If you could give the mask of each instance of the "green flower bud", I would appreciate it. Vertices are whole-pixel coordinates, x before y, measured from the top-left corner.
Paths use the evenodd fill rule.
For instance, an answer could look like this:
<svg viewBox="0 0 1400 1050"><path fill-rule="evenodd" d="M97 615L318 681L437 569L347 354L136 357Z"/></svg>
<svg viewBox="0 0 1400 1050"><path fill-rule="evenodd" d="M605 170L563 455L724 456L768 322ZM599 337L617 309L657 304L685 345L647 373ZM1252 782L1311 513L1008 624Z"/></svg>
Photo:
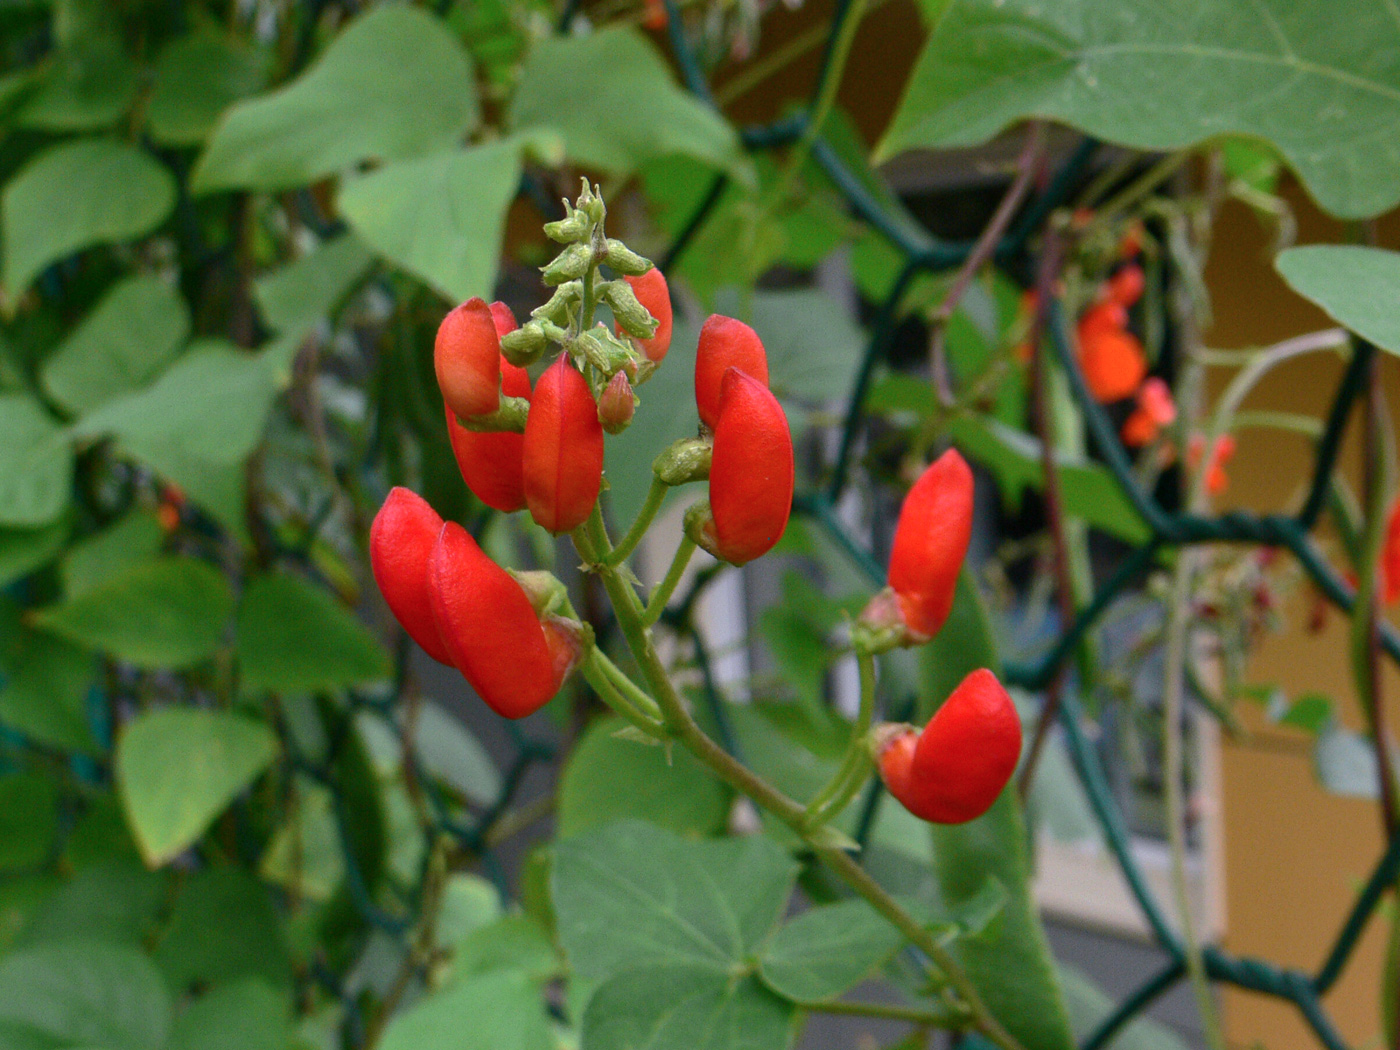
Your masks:
<svg viewBox="0 0 1400 1050"><path fill-rule="evenodd" d="M593 250L588 244L572 244L567 247L550 263L542 268L543 282L549 285L556 286L569 281L582 278L593 264Z"/></svg>
<svg viewBox="0 0 1400 1050"><path fill-rule="evenodd" d="M548 342L542 325L537 321L532 321L500 338L500 344L502 353L509 362L519 367L524 367L536 360L546 349Z"/></svg>
<svg viewBox="0 0 1400 1050"><path fill-rule="evenodd" d="M598 400L598 418L605 431L610 434L620 434L630 423L639 402L633 392L625 371L619 371L610 380Z"/></svg>
<svg viewBox="0 0 1400 1050"><path fill-rule="evenodd" d="M567 327L570 322L570 309L582 300L582 283L574 279L559 286L549 301L532 311L531 316L539 320L546 320L560 326Z"/></svg>
<svg viewBox="0 0 1400 1050"><path fill-rule="evenodd" d="M545 224L543 228L546 236L557 242L567 244L587 241L591 236L593 224L587 215L575 209L565 200L566 218Z"/></svg>
<svg viewBox="0 0 1400 1050"><path fill-rule="evenodd" d="M713 449L711 442L695 438L678 440L657 457L653 464L653 472L658 479L668 486L674 486L708 478Z"/></svg>
<svg viewBox="0 0 1400 1050"><path fill-rule="evenodd" d="M656 332L659 323L638 300L630 285L624 279L604 283L600 289L601 296L611 309L620 326L630 334L641 339L651 338Z"/></svg>
<svg viewBox="0 0 1400 1050"><path fill-rule="evenodd" d="M606 241L605 262L619 275L640 276L652 269L653 265L651 261L629 249L622 241L609 237Z"/></svg>

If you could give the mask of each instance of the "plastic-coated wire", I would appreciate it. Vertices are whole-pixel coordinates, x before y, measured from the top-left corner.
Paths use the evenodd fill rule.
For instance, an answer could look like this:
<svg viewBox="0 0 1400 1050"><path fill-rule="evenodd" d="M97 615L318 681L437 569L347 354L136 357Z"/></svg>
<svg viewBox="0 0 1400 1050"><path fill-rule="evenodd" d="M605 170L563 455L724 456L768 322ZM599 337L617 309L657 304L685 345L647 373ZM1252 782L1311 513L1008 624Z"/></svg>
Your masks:
<svg viewBox="0 0 1400 1050"><path fill-rule="evenodd" d="M657 265L663 273L669 273L691 242L723 195L728 182L727 176L722 174L716 176L703 199Z"/></svg>
<svg viewBox="0 0 1400 1050"><path fill-rule="evenodd" d="M1343 926L1331 951L1312 982L1313 991L1319 996L1326 994L1342 971L1355 945L1381 898L1395 883L1400 874L1400 836L1391 840L1389 847L1357 899Z"/></svg>
<svg viewBox="0 0 1400 1050"><path fill-rule="evenodd" d="M1184 977L1186 971L1184 960L1174 958L1166 967L1150 978L1120 1003L1091 1033L1081 1045L1081 1050L1097 1050L1108 1045L1121 1028L1147 1009L1155 1000L1170 989Z"/></svg>
<svg viewBox="0 0 1400 1050"><path fill-rule="evenodd" d="M1100 145L1099 141L1091 137L1085 137L1053 177L1043 193L1031 201L993 255L998 262L1008 262L1023 254L1029 239L1055 209L1065 202L1070 192L1082 176Z"/></svg>
<svg viewBox="0 0 1400 1050"><path fill-rule="evenodd" d="M1299 523L1306 529L1310 529L1316 522L1324 506L1328 488L1348 418L1355 402L1362 392L1376 351L1374 345L1358 339L1350 362L1340 382L1323 435L1318 442L1314 475L1308 498L1298 516Z"/></svg>

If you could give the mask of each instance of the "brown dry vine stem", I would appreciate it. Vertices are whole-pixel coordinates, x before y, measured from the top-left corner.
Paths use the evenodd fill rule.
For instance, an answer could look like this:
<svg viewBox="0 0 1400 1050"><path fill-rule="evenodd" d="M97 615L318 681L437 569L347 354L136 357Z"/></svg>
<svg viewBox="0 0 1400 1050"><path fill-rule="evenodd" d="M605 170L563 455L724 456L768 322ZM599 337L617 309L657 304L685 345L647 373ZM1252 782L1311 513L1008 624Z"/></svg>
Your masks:
<svg viewBox="0 0 1400 1050"><path fill-rule="evenodd" d="M821 837L824 829L805 826L806 809L725 751L697 725L677 692L653 643L651 630L642 624L642 606L632 586L605 559L612 549L597 505L588 521L571 534L586 569L600 578L613 606L621 632L661 711L669 738L679 742L724 781L779 819L808 844L818 858L836 875L903 934L907 940L932 960L968 1009L967 1024L1003 1050L1023 1050L1020 1044L987 1009L972 981L949 950L941 944L843 849L831 846Z"/></svg>
<svg viewBox="0 0 1400 1050"><path fill-rule="evenodd" d="M930 366L936 392L944 407L952 407L954 400L948 381L944 343L947 324L974 277L993 256L1010 223L1034 184L1036 173L1042 166L1045 138L1043 121L1033 120L1027 123L1025 143L1016 161L1016 176L1001 200L991 220L981 233L957 272L949 288L931 318Z"/></svg>

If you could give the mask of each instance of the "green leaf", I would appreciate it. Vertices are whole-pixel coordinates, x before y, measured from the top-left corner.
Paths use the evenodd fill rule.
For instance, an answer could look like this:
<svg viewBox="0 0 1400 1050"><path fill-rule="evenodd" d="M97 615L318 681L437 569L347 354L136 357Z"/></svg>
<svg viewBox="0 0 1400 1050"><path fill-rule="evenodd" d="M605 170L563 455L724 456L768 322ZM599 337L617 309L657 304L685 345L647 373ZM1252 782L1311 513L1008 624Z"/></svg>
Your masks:
<svg viewBox="0 0 1400 1050"><path fill-rule="evenodd" d="M115 123L129 110L138 89L137 68L124 52L121 39L112 31L102 31L74 41L55 54L40 79L35 92L18 112L16 119L20 125L51 131L79 131L108 127Z"/></svg>
<svg viewBox="0 0 1400 1050"><path fill-rule="evenodd" d="M647 159L673 154L688 155L750 181L735 130L715 111L676 85L667 64L647 38L633 28L608 28L583 36L552 35L537 41L524 62L507 115L508 126L518 130L536 126L557 128L565 137L567 157L578 165L628 175Z"/></svg>
<svg viewBox="0 0 1400 1050"><path fill-rule="evenodd" d="M1389 353L1400 355L1400 321L1391 305L1400 294L1400 253L1361 245L1309 245L1285 250L1275 260L1276 268L1294 290L1320 307L1339 323Z"/></svg>
<svg viewBox="0 0 1400 1050"><path fill-rule="evenodd" d="M1342 217L1361 218L1385 211L1400 200L1400 27L1390 6L1371 0L1343 0L1329 5L1260 3L1255 0L1219 0L1209 5L1162 5L1151 0L954 0L938 23L921 55L876 157L883 160L907 149L980 144L1016 120L1033 116L1062 120L1098 138L1140 149L1165 150L1191 146L1222 135L1240 134L1272 142L1324 209ZM1325 132L1318 123L1318 113L1326 113Z"/></svg>
<svg viewBox="0 0 1400 1050"><path fill-rule="evenodd" d="M1318 735L1314 745L1313 756L1318 779L1327 791L1341 796L1374 800L1379 797L1378 766L1375 749L1371 738L1333 723Z"/></svg>
<svg viewBox="0 0 1400 1050"><path fill-rule="evenodd" d="M957 940L951 948L972 979L988 1008L1022 1044L1045 1050L1075 1046L1045 934L1031 896L1024 821L1013 780L986 814L963 825L930 825L934 846L934 869L943 903L953 914L979 910L990 879L1000 883L1006 892L998 922L985 936ZM920 707L920 718L928 717L966 674L980 667L999 668L987 618L969 570L964 566L949 621L922 653L926 684Z"/></svg>
<svg viewBox="0 0 1400 1050"><path fill-rule="evenodd" d="M158 556L164 540L163 530L153 513L142 510L133 510L116 523L74 545L61 561L60 572L65 594L71 597L100 585L134 566L149 562Z"/></svg>
<svg viewBox="0 0 1400 1050"><path fill-rule="evenodd" d="M276 908L267 888L240 867L202 868L183 884L164 934L153 956L173 989L183 991L192 987L205 987L251 976L276 988L288 985L291 970Z"/></svg>
<svg viewBox="0 0 1400 1050"><path fill-rule="evenodd" d="M558 794L557 833L562 839L615 820L636 818L677 832L710 835L725 829L731 793L684 749L672 748L669 757L663 747L648 746L617 738L613 735L628 724L620 717L610 716L596 720L577 743L562 773Z"/></svg>
<svg viewBox="0 0 1400 1050"><path fill-rule="evenodd" d="M1027 487L1042 489L1044 481L1039 440L992 419L967 416L953 421L949 429L954 441L967 456L992 471L1004 498L1013 505L1018 503ZM1150 538L1150 531L1106 469L1057 451L1062 500L1067 513L1083 519L1090 525L1131 544L1141 544Z"/></svg>
<svg viewBox="0 0 1400 1050"><path fill-rule="evenodd" d="M50 562L64 546L70 530L70 522L61 518L51 524L34 528L10 528L0 527L0 588L4 588Z"/></svg>
<svg viewBox="0 0 1400 1050"><path fill-rule="evenodd" d="M501 777L488 752L460 719L455 717L438 704L428 702L421 705L417 715L414 737L417 759L423 769L450 785L468 799L483 806L493 804L503 791Z"/></svg>
<svg viewBox="0 0 1400 1050"><path fill-rule="evenodd" d="M33 614L35 625L138 666L169 668L187 667L204 660L220 648L234 601L225 577L209 565L192 557L170 556L130 568L94 588Z"/></svg>
<svg viewBox="0 0 1400 1050"><path fill-rule="evenodd" d="M210 991L194 1002L175 1020L165 1050L288 1050L291 1038L292 1004L287 996L277 992L260 980L249 978Z"/></svg>
<svg viewBox="0 0 1400 1050"><path fill-rule="evenodd" d="M424 998L392 1018L379 1044L379 1050L549 1050L556 1045L550 1034L539 989L526 975L517 971L501 971L451 985Z"/></svg>
<svg viewBox="0 0 1400 1050"><path fill-rule="evenodd" d="M87 710L87 697L94 678L93 658L91 652L43 632L25 630L21 656L0 692L0 723L37 743L66 750L94 753L98 751L90 726Z"/></svg>
<svg viewBox="0 0 1400 1050"><path fill-rule="evenodd" d="M44 385L56 402L75 413L89 412L114 398L147 385L179 350L190 332L190 315L177 289L156 276L142 275L129 278L114 285L82 323L57 349L41 371Z"/></svg>
<svg viewBox="0 0 1400 1050"><path fill-rule="evenodd" d="M27 868L36 868L48 858L55 842L58 829L57 799L53 783L47 778L34 774L9 774L0 777L0 874L8 875Z"/></svg>
<svg viewBox="0 0 1400 1050"><path fill-rule="evenodd" d="M1073 1029L1077 1040L1086 1041L1117 1005L1093 980L1073 967L1061 963L1057 965ZM1171 1029L1144 1016L1138 1015L1118 1032L1109 1043L1115 1050L1187 1050L1188 1044Z"/></svg>
<svg viewBox="0 0 1400 1050"><path fill-rule="evenodd" d="M279 574L260 577L247 584L238 612L236 643L243 689L248 692L270 691L311 692L387 678L392 668L387 652L357 618L326 591L297 576Z"/></svg>
<svg viewBox="0 0 1400 1050"><path fill-rule="evenodd" d="M198 145L208 137L220 115L233 103L262 89L271 70L272 56L268 50L235 44L220 33L203 28L169 42L161 52L155 66L153 87L147 110L147 117L153 139L164 144L178 146Z"/></svg>
<svg viewBox="0 0 1400 1050"><path fill-rule="evenodd" d="M134 948L95 942L76 941L59 944L43 945L12 953L0 962L0 1024L7 1021L26 1026L66 1047L100 1047L104 1050L162 1050L170 1024L171 1001L158 972L143 954Z"/></svg>
<svg viewBox="0 0 1400 1050"><path fill-rule="evenodd" d="M58 518L69 502L73 467L73 452L61 428L35 400L23 394L0 395L0 525L30 527L46 525Z"/></svg>
<svg viewBox="0 0 1400 1050"><path fill-rule="evenodd" d="M509 915L471 932L458 943L453 953L453 981L502 970L511 970L523 973L536 981L543 982L560 975L562 964L547 934L534 919L524 915Z"/></svg>
<svg viewBox="0 0 1400 1050"><path fill-rule="evenodd" d="M834 998L851 989L893 954L903 942L903 935L863 900L855 899L809 909L784 925L768 943L760 959L760 972L767 985L779 994L799 1002L814 1002Z"/></svg>
<svg viewBox="0 0 1400 1050"><path fill-rule="evenodd" d="M11 299L20 295L43 268L85 247L134 239L155 229L169 214L175 202L175 182L169 172L151 156L131 144L103 138L71 140L48 148L29 161L6 185L0 199L0 213L4 236L4 285Z"/></svg>
<svg viewBox="0 0 1400 1050"><path fill-rule="evenodd" d="M447 148L478 123L479 113L470 59L442 22L422 9L404 4L385 4L362 14L336 37L308 71L292 83L273 92L238 103L223 115L191 177L191 188L196 193L235 188L278 190L306 184L370 158L396 160Z"/></svg>
<svg viewBox="0 0 1400 1050"><path fill-rule="evenodd" d="M124 729L117 743L116 780L129 823L144 860L153 867L169 861L195 842L209 825L276 757L276 737L266 726L230 712L179 708L166 708L139 713Z"/></svg>
<svg viewBox="0 0 1400 1050"><path fill-rule="evenodd" d="M342 840L335 818L333 797L326 788L312 781L297 780L295 809L273 835L259 863L258 872L262 878L302 898L317 902L329 901L341 883L345 870Z"/></svg>
<svg viewBox="0 0 1400 1050"><path fill-rule="evenodd" d="M521 171L521 145L511 140L392 163L345 184L339 198L340 211L360 239L387 260L426 281L454 303L474 296L493 297L506 212L516 193Z"/></svg>
<svg viewBox="0 0 1400 1050"><path fill-rule="evenodd" d="M110 861L80 871L58 888L36 908L24 930L21 943L27 945L61 942L89 938L139 947L168 903L170 880L167 873L150 871L133 862Z"/></svg>
<svg viewBox="0 0 1400 1050"><path fill-rule="evenodd" d="M579 978L598 981L625 969L677 964L706 969L725 976L761 944L782 914L798 868L774 842L761 836L738 840L689 842L652 825L629 820L558 844L552 878L552 891L559 936Z"/></svg>
<svg viewBox="0 0 1400 1050"><path fill-rule="evenodd" d="M480 876L462 873L448 875L443 891L436 931L438 944L451 945L466 939L475 931L492 924L503 916L500 895L493 884Z"/></svg>
<svg viewBox="0 0 1400 1050"><path fill-rule="evenodd" d="M736 979L707 967L672 962L620 973L600 986L588 1003L583 1020L582 1050L785 1050L792 1040L793 1008L768 991L752 976Z"/></svg>
<svg viewBox="0 0 1400 1050"><path fill-rule="evenodd" d="M322 243L307 255L260 277L254 283L253 294L263 317L272 330L289 333L304 332L331 313L346 295L367 273L373 261L365 245L352 235L342 234Z"/></svg>

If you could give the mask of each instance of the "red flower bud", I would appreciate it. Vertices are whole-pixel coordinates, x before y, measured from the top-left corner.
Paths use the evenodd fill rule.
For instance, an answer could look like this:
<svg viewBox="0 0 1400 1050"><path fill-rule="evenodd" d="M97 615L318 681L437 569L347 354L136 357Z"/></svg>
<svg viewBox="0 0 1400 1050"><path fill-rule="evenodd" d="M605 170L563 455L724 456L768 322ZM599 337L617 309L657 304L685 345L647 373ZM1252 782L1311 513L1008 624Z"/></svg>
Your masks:
<svg viewBox="0 0 1400 1050"><path fill-rule="evenodd" d="M523 435L509 431L475 432L461 426L452 410L448 408L446 414L448 431L454 455L465 483L477 498L490 507L505 512L513 512L525 506L522 463L523 451ZM502 389L507 396L531 398L530 378L526 370L512 365L502 356L500 363Z"/></svg>
<svg viewBox="0 0 1400 1050"><path fill-rule="evenodd" d="M1219 495L1227 489L1229 481L1225 467L1236 451L1236 441L1232 434L1223 434L1217 439L1206 466L1206 491L1212 495ZM1192 434L1188 442L1187 457L1188 468L1194 470L1200 466L1205 447L1205 436L1199 433Z"/></svg>
<svg viewBox="0 0 1400 1050"><path fill-rule="evenodd" d="M1107 329L1116 330L1124 330L1128 323L1128 314L1126 308L1114 299L1104 299L1089 307L1080 317L1077 328L1080 341L1084 341L1089 333Z"/></svg>
<svg viewBox="0 0 1400 1050"><path fill-rule="evenodd" d="M633 417L637 401L630 382L625 372L619 371L608 383L598 401L598 418L605 431L610 434L617 434L626 429Z"/></svg>
<svg viewBox="0 0 1400 1050"><path fill-rule="evenodd" d="M490 413L499 406L500 367L500 338L493 309L480 298L473 298L453 309L445 318L438 329L434 349L434 362L437 379L445 401L451 411L461 417Z"/></svg>
<svg viewBox="0 0 1400 1050"><path fill-rule="evenodd" d="M1081 326L1078 361L1091 395L1099 402L1106 403L1132 397L1141 385L1147 373L1147 361L1141 344L1133 334L1125 329L1105 326L1084 330Z"/></svg>
<svg viewBox="0 0 1400 1050"><path fill-rule="evenodd" d="M1140 299L1145 289L1145 277L1142 268L1132 262L1123 266L1109 278L1105 287L1106 297L1126 307L1130 307Z"/></svg>
<svg viewBox="0 0 1400 1050"><path fill-rule="evenodd" d="M373 521L370 536L370 558L373 575L386 602L397 620L420 647L436 660L451 666L453 660L439 635L428 595L428 562L444 522L424 499L406 488L394 487Z"/></svg>
<svg viewBox="0 0 1400 1050"><path fill-rule="evenodd" d="M888 577L912 643L920 644L936 634L950 613L959 574L970 541L974 490L972 472L960 454L951 448L926 469L904 499L893 540Z"/></svg>
<svg viewBox="0 0 1400 1050"><path fill-rule="evenodd" d="M782 536L790 514L794 484L794 454L788 422L780 404L764 384L732 366L723 374L709 479L711 521L707 527L716 555L738 566L765 554Z"/></svg>
<svg viewBox="0 0 1400 1050"><path fill-rule="evenodd" d="M523 450L524 493L531 515L537 523L555 534L570 531L588 518L598 498L604 456L603 433L595 403L586 380L563 355L538 379L524 433Z"/></svg>
<svg viewBox="0 0 1400 1050"><path fill-rule="evenodd" d="M1122 439L1129 447L1140 447L1151 443L1158 435L1162 427L1171 424L1176 418L1176 408L1169 388L1163 380L1157 377L1151 377L1146 380L1137 394L1137 406L1125 422L1121 432Z"/></svg>
<svg viewBox="0 0 1400 1050"><path fill-rule="evenodd" d="M673 311L667 282L660 269L655 266L640 276L626 276L625 278L637 299L658 322L655 334L650 338L636 340L651 362L659 364L665 357L670 345L673 325Z"/></svg>
<svg viewBox="0 0 1400 1050"><path fill-rule="evenodd" d="M502 337L518 329L519 325L513 313L508 305L500 300L490 303L489 308L498 338Z"/></svg>
<svg viewBox="0 0 1400 1050"><path fill-rule="evenodd" d="M487 705L505 718L520 718L532 713L553 697L581 654L578 636L557 618L539 619L521 585L485 554L465 529L452 522L443 526L432 549L427 576L431 610L451 660Z"/></svg>
<svg viewBox="0 0 1400 1050"><path fill-rule="evenodd" d="M716 426L720 412L721 386L726 369L736 367L766 387L769 380L766 354L759 338L752 328L740 321L720 315L712 315L703 324L698 341L695 378L696 403L701 421L712 429Z"/></svg>
<svg viewBox="0 0 1400 1050"><path fill-rule="evenodd" d="M992 672L982 668L969 674L943 704L920 734L910 730L890 737L879 756L881 774L892 795L915 816L934 823L953 824L965 823L985 813L1003 791L1016 767L1022 744L1021 724L1013 702Z"/></svg>

